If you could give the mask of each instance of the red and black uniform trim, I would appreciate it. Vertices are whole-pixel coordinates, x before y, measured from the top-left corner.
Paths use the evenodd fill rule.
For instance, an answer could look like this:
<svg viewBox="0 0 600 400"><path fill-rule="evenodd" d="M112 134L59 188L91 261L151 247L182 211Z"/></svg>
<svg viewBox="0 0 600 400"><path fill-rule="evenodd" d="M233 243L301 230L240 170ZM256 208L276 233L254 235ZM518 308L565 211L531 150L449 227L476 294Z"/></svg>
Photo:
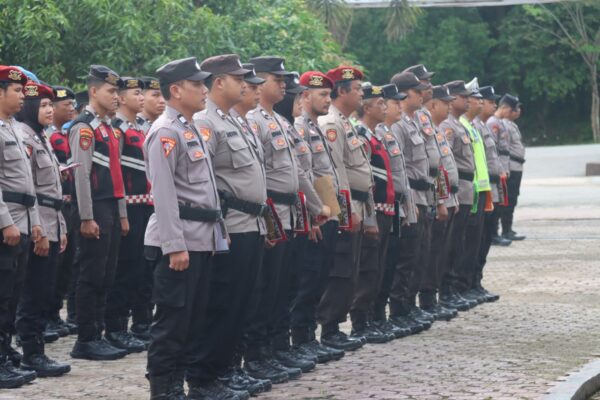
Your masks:
<svg viewBox="0 0 600 400"><path fill-rule="evenodd" d="M58 160L61 164L68 165L71 154L67 131L56 131L50 135L50 143ZM69 197L74 195L75 189L74 180L72 170L68 170L64 172L66 175L66 180L62 184L62 189L63 197Z"/></svg>
<svg viewBox="0 0 600 400"><path fill-rule="evenodd" d="M383 142L370 132L363 126L359 124L356 128L360 136L364 137L370 146L370 162L373 174L375 186L373 191L374 195L375 208L377 212L381 212L387 215L395 215L394 209L395 195L390 161L389 154Z"/></svg>
<svg viewBox="0 0 600 400"><path fill-rule="evenodd" d="M92 165L90 177L92 200L120 199L124 197L124 188L122 172L120 160L120 132L116 132L110 125L99 121L89 110L84 110L74 121L70 129L68 134L71 135L72 127L82 123L88 126L93 133L94 145L92 157Z"/></svg>
<svg viewBox="0 0 600 400"><path fill-rule="evenodd" d="M151 196L139 196L141 195L150 195L150 184L147 179L144 160L143 147L145 135L142 129L138 130L131 124L116 117L112 123L114 130L120 132L123 137L123 147L121 157L121 163L122 173L126 196L125 197L128 204L151 204Z"/></svg>

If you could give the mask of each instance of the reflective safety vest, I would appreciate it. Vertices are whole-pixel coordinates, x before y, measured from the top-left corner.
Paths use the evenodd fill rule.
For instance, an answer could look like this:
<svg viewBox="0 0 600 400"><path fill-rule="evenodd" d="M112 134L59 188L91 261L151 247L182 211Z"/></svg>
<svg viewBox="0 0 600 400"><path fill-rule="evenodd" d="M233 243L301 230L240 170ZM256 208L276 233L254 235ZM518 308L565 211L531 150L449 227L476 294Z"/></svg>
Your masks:
<svg viewBox="0 0 600 400"><path fill-rule="evenodd" d="M474 185L474 190L477 192L481 192L490 191L491 189L485 153L485 147L482 138L480 134L467 119L466 117L461 116L459 120L469 133L471 140L471 142L475 164Z"/></svg>

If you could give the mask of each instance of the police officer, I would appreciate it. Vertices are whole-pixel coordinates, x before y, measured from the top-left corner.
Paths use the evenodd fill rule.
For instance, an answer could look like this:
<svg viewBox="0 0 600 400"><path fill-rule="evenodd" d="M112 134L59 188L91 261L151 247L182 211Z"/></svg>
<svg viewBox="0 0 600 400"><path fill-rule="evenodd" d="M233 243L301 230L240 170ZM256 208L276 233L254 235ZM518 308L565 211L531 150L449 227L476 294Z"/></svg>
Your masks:
<svg viewBox="0 0 600 400"><path fill-rule="evenodd" d="M317 312L317 320L322 325L321 342L330 347L351 351L358 349L366 343L366 339L361 336L349 337L339 329L339 324L345 321L353 302L358 272L361 243L363 236L363 231L371 237L378 234L372 189L373 185L372 170L361 139L349 120L351 114L355 112L362 100L362 85L363 73L353 66L341 66L328 71L327 76L335 83L331 94L332 102L328 114L319 118L318 122L332 149L332 157L337 169L339 180L339 190L346 194L339 195L350 204L350 215L346 216L350 223L338 236L334 253L335 255Z"/></svg>
<svg viewBox="0 0 600 400"><path fill-rule="evenodd" d="M396 259L396 271L390 293L390 312L391 320L402 328L407 327L414 329L429 329L435 317L416 306L416 296L421 279L427 264L422 262L421 253L429 248L423 241L430 242L431 217L433 202L433 180L430 176L429 169L429 162L424 138L420 134L416 121L415 112L422 107L422 91L429 88L410 72L395 73L390 82L396 85L399 91L407 93L407 98L402 101L403 117L394 125L398 127L394 132L404 154L410 186L417 206L417 223L403 227Z"/></svg>
<svg viewBox="0 0 600 400"><path fill-rule="evenodd" d="M436 189L432 193L435 206L435 216L425 221L431 225L425 230L430 232L430 243L422 243L421 259L419 263L425 268L419 288L419 306L437 319L449 320L458 314L455 310L444 310L437 302L436 294L437 258L443 248L441 241L440 224L445 225L449 217L449 211ZM423 90L423 106L415 112L415 120L425 141L425 145L430 167L429 174L434 181L435 187L439 188L438 182L446 178L447 168L456 169L450 157L443 157L440 141L435 133L435 128L432 122L432 117L427 108L432 99L432 91L431 78L435 73L427 70L423 63L406 68L405 72L412 72L427 88ZM436 225L436 237L434 238L434 225Z"/></svg>
<svg viewBox="0 0 600 400"><path fill-rule="evenodd" d="M23 290L17 311L16 326L23 349L23 358L21 362L21 368L35 371L39 377L59 376L70 371L70 365L57 363L45 355L43 333L46 327L46 318L47 304L53 300L53 291L54 287L51 283L55 277L59 253L64 251L67 245L66 224L61 211L62 202L61 180L58 161L55 157L46 135L44 128L52 123L54 91L51 87L29 81L24 87L25 99L23 107L15 117L21 124L25 146L30 156L33 179L39 208L38 210L43 230L42 238L29 250L30 256L25 277Z"/></svg>
<svg viewBox="0 0 600 400"><path fill-rule="evenodd" d="M244 324L254 284L261 264L266 230L262 214L266 208L266 180L263 165L254 141L230 113L230 109L240 102L246 89L245 76L251 71L242 66L238 56L233 53L206 58L201 64L201 69L212 74L207 83L209 92L206 109L194 115L194 122L211 155L226 225L231 242L229 253L215 256L206 321L198 338L202 346L201 357L195 362L198 373L192 378L205 386L216 379L231 389L248 392L253 395L270 388L269 381L257 380L249 376L240 368L241 348ZM271 371L275 378L288 378L282 371Z"/></svg>
<svg viewBox="0 0 600 400"><path fill-rule="evenodd" d="M445 205L448 214L447 218L435 217L432 226L432 249L438 249L430 254L430 265L435 274L433 293L434 306L432 311L437 311L438 315L452 318L457 315L457 307L448 308L448 303L445 308L436 300L436 292L439 292L442 279L446 272L447 260L449 256L451 241L452 228L458 205L456 194L458 190L458 172L453 154L443 133L439 128L440 124L448 117L450 103L455 97L450 95L446 86L441 85L432 87L432 99L426 105L433 124L434 134L440 150L442 167L438 176L438 194L444 193L446 198L438 197ZM440 191L442 185L446 188ZM465 310L465 304L460 306Z"/></svg>
<svg viewBox="0 0 600 400"><path fill-rule="evenodd" d="M160 90L160 84L157 78L148 76L139 78L143 84L143 95L144 99L143 104L143 108L137 115L136 121L144 132L147 133L151 125L164 111L166 105L165 100Z"/></svg>
<svg viewBox="0 0 600 400"><path fill-rule="evenodd" d="M129 313L134 309L149 309L149 304L143 302L144 278L148 270L147 263L143 255L143 245L144 235L149 218L153 211L150 186L147 180L143 152L143 146L145 138L145 132L136 119L137 114L142 111L144 102L143 83L139 78L122 77L123 84L119 91L119 108L112 122L113 129L121 139L122 152L121 159L121 167L125 192L125 199L130 230L120 243L115 280L107 299L105 320L106 326L106 338L111 345L131 353L145 351L146 345L128 332ZM136 325L138 338L145 340L149 340L149 323L143 327ZM146 320L152 319L147 315Z"/></svg>
<svg viewBox="0 0 600 400"><path fill-rule="evenodd" d="M112 128L109 114L116 112L118 101L118 90L123 81L115 72L104 66L92 64L87 79L90 103L74 122L68 133L73 162L81 165L74 170L74 175L78 209L80 220L81 250L80 271L76 292L78 338L71 353L71 357L95 360L114 360L125 356L127 351L113 347L102 338L106 300L107 295L113 283L116 270L120 236L127 234L129 229L124 200L124 188L120 161L121 143L120 133Z"/></svg>
<svg viewBox="0 0 600 400"><path fill-rule="evenodd" d="M407 93L399 92L395 84L383 85L383 93L386 105L385 121L376 127L376 134L383 138L384 144L389 156L390 166L395 195L394 208L394 213L389 240L388 248L385 254L385 269L381 273L375 302L373 308L373 323L381 330L385 332L391 332L397 337L403 337L415 332L421 328L412 331L410 327L391 322L386 315L386 309L394 275L402 226L417 223L417 211L407 174L405 159L401 147L392 130L398 132L399 128L396 123L402 118L402 100L406 99Z"/></svg>
<svg viewBox="0 0 600 400"><path fill-rule="evenodd" d="M0 148L2 152L2 164L0 184L0 225L2 241L0 243L0 275L0 387L5 388L18 387L36 378L36 373L22 371L15 368L21 362L21 356L11 345L11 338L15 331L14 321L28 259L30 241L36 243L41 239L42 233L38 211L36 207L37 202L30 164L20 130L12 116L21 110L24 98L23 91L27 78L19 68L0 65Z"/></svg>
<svg viewBox="0 0 600 400"><path fill-rule="evenodd" d="M440 124L440 129L443 133L449 146L454 154L459 178L457 198L459 207L454 218L451 234L452 238L451 249L445 262L449 264L444 268L446 272L442 280L440 291L440 301L441 305L459 309L468 309L478 304L477 300L469 300L462 297L459 291L461 275L463 271L462 267L465 262L466 245L466 232L467 222L473 206L474 190L473 182L475 177L475 165L469 132L459 121L460 116L468 110L470 91L466 89L464 81L452 81L445 84L451 96L455 97L450 103L450 112L447 119Z"/></svg>
<svg viewBox="0 0 600 400"><path fill-rule="evenodd" d="M308 211L313 215L326 215L327 211L317 195L309 179L301 168L293 148L293 139L290 126L282 116L273 111L273 106L284 98L286 83L285 78L291 74L284 68L284 58L270 56L263 56L250 59L257 73L265 82L261 87L259 106L247 114L248 121L264 148L268 200L273 203L286 237L291 239L293 218L292 207L296 203L298 190L306 194ZM289 259L289 240L283 240L278 242L268 241L264 256L259 286L260 296L259 305L250 316L250 324L248 328L249 341L245 356L246 368L250 374L260 378L260 371L265 363L288 373L290 380L301 376L302 369L309 370L314 368L314 363L289 352L288 295L291 263Z"/></svg>
<svg viewBox="0 0 600 400"><path fill-rule="evenodd" d="M496 94L493 86L486 86L478 88L483 100L483 105L480 113L475 119L473 123L476 129L482 134L482 138L485 146L485 151L490 181L492 197L494 208L491 212L485 213L483 226L483 230L479 252L474 270L472 287L483 295L488 302L499 300L499 296L488 291L482 286L483 270L486 263L492 240L492 236L496 230L498 217L498 205L500 201L498 187L501 183L501 178L506 176L500 161L493 134L486 123L489 118L493 115L497 108L496 101L501 97Z"/></svg>
<svg viewBox="0 0 600 400"><path fill-rule="evenodd" d="M74 322L75 316L75 289L78 273L78 262L76 258L78 243L78 230L80 222L77 218L76 208L73 202L74 184L72 170L64 170L62 174L63 216L66 222L67 248L60 256L54 280L54 300L48 303L47 322L46 330L60 332L67 329L68 333L76 333L77 328ZM69 125L75 116L75 94L70 88L62 86L53 86L55 97L53 103L54 113L53 124L47 132L55 155L62 167L66 167L71 156L67 134ZM67 321L63 321L59 314L64 302L65 297L67 297Z"/></svg>
<svg viewBox="0 0 600 400"><path fill-rule="evenodd" d="M525 236L519 235L512 230L514 212L520 192L520 188L525 160L525 149L522 140L522 136L517 124L514 121L520 117L521 109L519 98L510 94L505 94L500 101L500 106L509 106L504 121L507 128L508 136L509 165L508 188L508 206L504 208L501 214L502 232L502 236L506 239L517 241L524 240Z"/></svg>
<svg viewBox="0 0 600 400"><path fill-rule="evenodd" d="M309 234L304 240L303 247L297 240L297 288L291 309L291 335L293 346L301 353L311 357L316 356L319 363L341 359L344 355L344 351L326 346L318 342L315 333L317 327L316 312L323 289L323 284L332 265L339 223L337 215L333 216L321 226L313 225ZM321 71L307 71L300 76L299 83L307 88L301 95L302 113L295 118L294 126L308 144L311 155L314 182L327 182L333 195L339 192L340 183L337 168L333 160L332 153L329 143L318 124L318 118L327 114L331 103L331 93L334 83Z"/></svg>
<svg viewBox="0 0 600 400"><path fill-rule="evenodd" d="M375 185L373 191L378 230L378 235L365 235L362 241L359 264L359 273L353 302L350 312L352 323L352 335L365 337L368 343L384 343L396 338L392 332L383 332L371 322L369 314L378 291L380 277L384 268L389 236L393 220L395 195L389 154L384 143L384 138L380 133L376 133L376 126L385 120L386 108L382 86L373 86L370 82L366 82L362 84L363 94L363 100L357 111L358 120L355 127L365 145L373 173Z"/></svg>
<svg viewBox="0 0 600 400"><path fill-rule="evenodd" d="M199 356L200 349L197 339L204 321L210 283L211 256L214 251L227 251L226 231L223 225L218 194L210 154L204 141L192 123L193 114L204 109L207 91L204 81L211 74L201 70L195 57L171 61L157 70L162 93L167 102L166 110L152 125L144 144L147 174L151 184L155 210L150 219L145 235L146 257L157 261L154 274L153 300L156 305L156 313L151 327L147 367L152 399L192 399L209 398L206 387L200 386L190 379L188 397L184 394L183 382L185 374L193 378L195 371L192 360ZM212 391L222 390L222 386L218 385ZM234 393L229 399L240 399Z"/></svg>

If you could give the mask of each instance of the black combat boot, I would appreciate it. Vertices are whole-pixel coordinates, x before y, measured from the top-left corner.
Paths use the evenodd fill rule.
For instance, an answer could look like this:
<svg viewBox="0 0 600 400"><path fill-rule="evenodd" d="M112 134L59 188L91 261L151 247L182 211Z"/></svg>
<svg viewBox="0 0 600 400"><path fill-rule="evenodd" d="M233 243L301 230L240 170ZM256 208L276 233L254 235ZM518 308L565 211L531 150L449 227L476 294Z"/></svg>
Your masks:
<svg viewBox="0 0 600 400"><path fill-rule="evenodd" d="M301 354L291 348L289 342L287 335L277 337L273 342L273 347L274 349L273 354L275 359L284 366L288 368L299 368L303 373L308 372L314 369L316 365L316 361L304 358Z"/></svg>
<svg viewBox="0 0 600 400"><path fill-rule="evenodd" d="M35 337L27 340L23 340L23 358L21 362L21 369L31 371L35 371L38 377L57 377L69 372L71 370L70 365L59 363L47 357L44 351L44 343L41 337Z"/></svg>
<svg viewBox="0 0 600 400"><path fill-rule="evenodd" d="M125 350L128 353L136 353L144 351L147 347L146 343L141 341L135 337L127 331L127 319L123 317L119 323L119 330L108 332L106 332L105 336L107 341L114 347Z"/></svg>
<svg viewBox="0 0 600 400"><path fill-rule="evenodd" d="M14 367L12 363L5 354L0 354L0 389L8 389L21 387L25 383L25 378L20 374L14 371Z"/></svg>
<svg viewBox="0 0 600 400"><path fill-rule="evenodd" d="M199 384L194 382L188 381L189 389L187 400L247 400L250 398L250 394L246 391L236 391L229 388L218 380L211 381L213 382Z"/></svg>
<svg viewBox="0 0 600 400"><path fill-rule="evenodd" d="M158 376L145 375L150 383L151 396L150 400L185 400L187 399L185 394L183 385L184 379L184 374L181 372L176 372Z"/></svg>
<svg viewBox="0 0 600 400"><path fill-rule="evenodd" d="M291 379L287 372L271 365L270 360L272 356L267 348L262 348L260 349L247 352L245 357L244 368L249 375L255 379L268 380L275 384L284 383Z"/></svg>
<svg viewBox="0 0 600 400"><path fill-rule="evenodd" d="M329 347L346 351L354 351L360 348L364 345L363 341L364 337L353 338L340 331L338 324L331 324L322 326L321 343Z"/></svg>

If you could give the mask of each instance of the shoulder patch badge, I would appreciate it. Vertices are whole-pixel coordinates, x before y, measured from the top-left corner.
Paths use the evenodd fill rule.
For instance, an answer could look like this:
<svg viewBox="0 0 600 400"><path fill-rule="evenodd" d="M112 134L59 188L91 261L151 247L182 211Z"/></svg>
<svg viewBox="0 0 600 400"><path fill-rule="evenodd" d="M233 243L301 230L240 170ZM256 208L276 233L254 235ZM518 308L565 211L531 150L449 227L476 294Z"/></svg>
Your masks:
<svg viewBox="0 0 600 400"><path fill-rule="evenodd" d="M176 145L176 140L172 138L165 137L161 137L160 139L165 157L168 157Z"/></svg>
<svg viewBox="0 0 600 400"><path fill-rule="evenodd" d="M200 134L203 140L206 142L210 140L212 133L210 129L208 128L201 128L200 130ZM187 133L194 134L191 132L185 132Z"/></svg>
<svg viewBox="0 0 600 400"><path fill-rule="evenodd" d="M193 132L189 131L185 131L183 134L184 138L187 140L191 140L195 138L195 136ZM205 129L204 127L203 129Z"/></svg>
<svg viewBox="0 0 600 400"><path fill-rule="evenodd" d="M333 129L328 129L326 132L327 139L331 142L335 142L337 138L337 132L336 130L332 128Z"/></svg>
<svg viewBox="0 0 600 400"><path fill-rule="evenodd" d="M94 135L91 129L89 128L81 128L79 132L80 137L79 142L80 148L85 151L87 151L90 147L92 143L92 139Z"/></svg>
<svg viewBox="0 0 600 400"><path fill-rule="evenodd" d="M278 130L277 129L278 127L276 123L275 122L271 122L268 124L268 128L272 131Z"/></svg>

